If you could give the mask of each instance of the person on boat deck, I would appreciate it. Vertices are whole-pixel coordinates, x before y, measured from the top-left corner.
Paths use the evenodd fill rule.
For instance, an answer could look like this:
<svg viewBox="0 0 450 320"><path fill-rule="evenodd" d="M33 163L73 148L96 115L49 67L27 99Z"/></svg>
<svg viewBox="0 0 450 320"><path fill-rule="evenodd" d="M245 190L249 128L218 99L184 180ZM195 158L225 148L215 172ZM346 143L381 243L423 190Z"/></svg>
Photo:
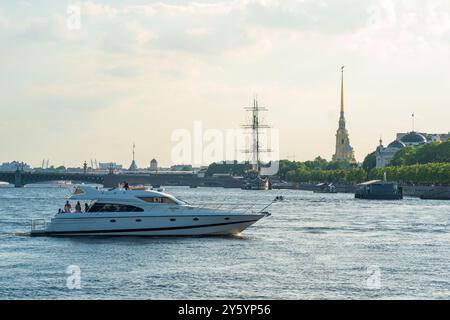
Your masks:
<svg viewBox="0 0 450 320"><path fill-rule="evenodd" d="M66 201L66 203L64 207L64 212L69 213L70 213L72 208L70 203L68 202L70 201Z"/></svg>
<svg viewBox="0 0 450 320"><path fill-rule="evenodd" d="M85 203L85 212L88 212L89 211L89 207L88 203Z"/></svg>
<svg viewBox="0 0 450 320"><path fill-rule="evenodd" d="M75 207L75 211L78 213L81 213L82 211L81 205L79 201L78 201Z"/></svg>
<svg viewBox="0 0 450 320"><path fill-rule="evenodd" d="M126 191L129 190L129 184L126 182L124 182L124 188Z"/></svg>

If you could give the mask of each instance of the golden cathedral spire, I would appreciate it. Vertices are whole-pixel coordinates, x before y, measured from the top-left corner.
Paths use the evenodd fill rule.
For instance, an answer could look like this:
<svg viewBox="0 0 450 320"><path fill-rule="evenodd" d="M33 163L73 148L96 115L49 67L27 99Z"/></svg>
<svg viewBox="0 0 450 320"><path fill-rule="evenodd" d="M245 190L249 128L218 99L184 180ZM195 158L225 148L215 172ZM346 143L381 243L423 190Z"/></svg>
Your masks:
<svg viewBox="0 0 450 320"><path fill-rule="evenodd" d="M344 109L344 70L345 66L342 66L341 69L341 94L340 109L339 128L344 129L345 129L346 125Z"/></svg>
<svg viewBox="0 0 450 320"><path fill-rule="evenodd" d="M347 161L351 163L355 163L356 162L353 149L350 144L349 134L346 128L346 123L344 111L344 65L341 68L341 94L340 109L339 126L336 135L336 148L335 153L333 156L333 161Z"/></svg>
<svg viewBox="0 0 450 320"><path fill-rule="evenodd" d="M342 66L341 69L341 107L340 111L341 113L341 117L344 117L344 70L345 66Z"/></svg>

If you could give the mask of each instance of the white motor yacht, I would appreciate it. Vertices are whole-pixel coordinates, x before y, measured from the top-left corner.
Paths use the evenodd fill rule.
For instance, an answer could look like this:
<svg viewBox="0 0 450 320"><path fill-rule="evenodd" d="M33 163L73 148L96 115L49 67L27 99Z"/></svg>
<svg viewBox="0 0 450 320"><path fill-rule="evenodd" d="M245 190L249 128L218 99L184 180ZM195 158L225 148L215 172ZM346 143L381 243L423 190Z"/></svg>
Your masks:
<svg viewBox="0 0 450 320"><path fill-rule="evenodd" d="M92 187L83 186L77 187L68 201L73 202L80 201L83 207L86 201L90 201L80 213L69 209L55 215L48 224L44 219L36 219L32 221L31 236L80 236L84 235L107 236L163 236L236 235L262 218L271 215L266 211L270 204L263 209L255 212L243 212L236 209L212 208L205 206L193 206L165 192L148 188L127 189L117 188L108 190Z"/></svg>

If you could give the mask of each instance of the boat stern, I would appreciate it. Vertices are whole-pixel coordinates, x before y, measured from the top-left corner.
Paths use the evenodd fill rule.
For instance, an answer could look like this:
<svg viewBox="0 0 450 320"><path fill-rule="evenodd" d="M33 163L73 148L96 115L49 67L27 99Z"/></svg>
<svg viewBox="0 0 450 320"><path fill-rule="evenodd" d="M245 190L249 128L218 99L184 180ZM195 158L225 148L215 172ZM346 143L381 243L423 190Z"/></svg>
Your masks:
<svg viewBox="0 0 450 320"><path fill-rule="evenodd" d="M48 222L44 219L32 219L31 222L30 232L30 236L46 236L48 232L47 229Z"/></svg>

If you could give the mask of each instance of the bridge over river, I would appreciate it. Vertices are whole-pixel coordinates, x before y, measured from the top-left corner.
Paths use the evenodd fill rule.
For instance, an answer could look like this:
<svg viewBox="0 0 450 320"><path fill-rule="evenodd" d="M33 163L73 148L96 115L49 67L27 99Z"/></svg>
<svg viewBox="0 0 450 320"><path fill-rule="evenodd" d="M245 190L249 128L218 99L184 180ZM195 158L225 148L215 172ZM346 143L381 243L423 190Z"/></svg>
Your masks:
<svg viewBox="0 0 450 320"><path fill-rule="evenodd" d="M125 181L133 185L140 184L151 185L155 187L164 186L186 186L195 187L199 186L210 187L240 188L243 184L242 179L237 179L230 177L207 177L203 178L199 177L195 174L159 173L125 174L107 174L85 173L71 173L49 172L25 172L20 170L13 172L0 172L0 181L12 184L16 187L23 187L30 184L58 181L71 181L74 183L90 183L103 185L105 187L116 187L120 183Z"/></svg>

